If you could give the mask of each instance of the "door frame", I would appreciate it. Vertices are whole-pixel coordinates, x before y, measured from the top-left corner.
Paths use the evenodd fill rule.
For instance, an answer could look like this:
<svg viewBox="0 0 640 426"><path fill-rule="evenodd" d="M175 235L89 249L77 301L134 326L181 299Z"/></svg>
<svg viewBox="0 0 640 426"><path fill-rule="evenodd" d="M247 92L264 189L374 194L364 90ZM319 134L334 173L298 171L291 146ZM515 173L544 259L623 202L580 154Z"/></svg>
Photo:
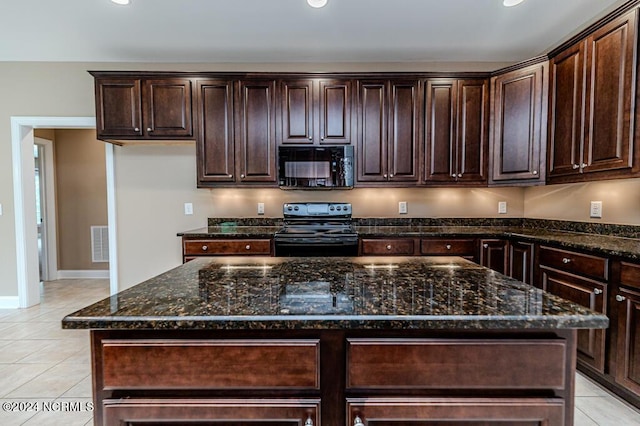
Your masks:
<svg viewBox="0 0 640 426"><path fill-rule="evenodd" d="M58 280L57 255L56 209L55 198L54 169L53 152L53 141L39 137L34 137L34 144L42 147L43 157L41 162L42 168L40 172L41 192L41 197L44 201L41 199L41 208L44 207L42 214L43 225L44 231L42 236L43 240L42 254L44 258L42 274L43 280Z"/></svg>
<svg viewBox="0 0 640 426"><path fill-rule="evenodd" d="M11 131L15 228L18 298L18 307L25 308L40 303L40 285L38 269L37 228L35 209L35 173L33 165L33 146L35 141L33 132L34 128L65 129L96 129L95 117L11 117ZM109 262L110 295L118 292L115 186L114 150L111 144L105 143L106 160L108 233L110 242L109 247Z"/></svg>

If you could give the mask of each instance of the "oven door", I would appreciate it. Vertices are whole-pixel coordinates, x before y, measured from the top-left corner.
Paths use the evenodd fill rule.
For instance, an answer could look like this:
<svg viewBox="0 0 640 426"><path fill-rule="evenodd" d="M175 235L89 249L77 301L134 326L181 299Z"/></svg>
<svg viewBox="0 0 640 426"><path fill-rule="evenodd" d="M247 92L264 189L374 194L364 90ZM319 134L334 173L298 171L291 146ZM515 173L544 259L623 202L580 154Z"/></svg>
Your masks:
<svg viewBox="0 0 640 426"><path fill-rule="evenodd" d="M275 249L275 255L278 257L324 257L347 256L357 256L358 250L358 240L357 236L326 237L290 237L276 234L274 241Z"/></svg>

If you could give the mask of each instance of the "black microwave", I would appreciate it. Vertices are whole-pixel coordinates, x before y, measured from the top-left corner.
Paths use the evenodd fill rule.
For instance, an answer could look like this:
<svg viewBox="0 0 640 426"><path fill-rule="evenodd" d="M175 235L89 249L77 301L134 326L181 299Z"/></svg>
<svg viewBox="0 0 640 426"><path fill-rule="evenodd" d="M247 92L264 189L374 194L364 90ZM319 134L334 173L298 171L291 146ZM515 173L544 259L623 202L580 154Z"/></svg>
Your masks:
<svg viewBox="0 0 640 426"><path fill-rule="evenodd" d="M353 153L353 146L336 146L302 147L283 146L278 148L279 184L282 189L351 189L353 185L354 162Z"/></svg>

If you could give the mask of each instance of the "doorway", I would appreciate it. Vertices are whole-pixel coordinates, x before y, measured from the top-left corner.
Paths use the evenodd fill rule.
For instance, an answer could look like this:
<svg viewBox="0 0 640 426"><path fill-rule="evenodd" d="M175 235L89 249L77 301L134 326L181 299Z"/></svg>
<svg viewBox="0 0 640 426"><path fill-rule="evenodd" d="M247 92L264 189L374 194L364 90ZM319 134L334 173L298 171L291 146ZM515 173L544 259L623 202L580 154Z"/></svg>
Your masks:
<svg viewBox="0 0 640 426"><path fill-rule="evenodd" d="M95 129L95 118L91 117L11 117L13 177L15 216L16 252L18 295L15 306L24 308L38 304L40 300L40 284L36 206L36 190L34 160L34 128L61 129ZM110 293L114 294L118 292L117 257L115 189L113 147L110 143L105 145L107 180L107 201L108 233L110 242L109 251L110 263L109 267Z"/></svg>
<svg viewBox="0 0 640 426"><path fill-rule="evenodd" d="M55 192L54 175L53 144L51 140L38 137L34 137L34 167L36 212L39 274L40 281L57 280L57 250Z"/></svg>

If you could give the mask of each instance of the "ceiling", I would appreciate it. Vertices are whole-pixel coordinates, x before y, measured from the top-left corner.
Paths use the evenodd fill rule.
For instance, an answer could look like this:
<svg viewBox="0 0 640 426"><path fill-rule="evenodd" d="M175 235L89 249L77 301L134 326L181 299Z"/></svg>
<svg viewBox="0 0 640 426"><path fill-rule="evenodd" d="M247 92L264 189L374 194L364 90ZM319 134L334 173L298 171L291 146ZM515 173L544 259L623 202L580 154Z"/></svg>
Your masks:
<svg viewBox="0 0 640 426"><path fill-rule="evenodd" d="M529 0L512 8L502 7L502 0L331 0L323 9L313 9L303 0L133 0L130 6L118 6L107 0L3 0L0 9L0 61L41 61L211 63L230 62L478 62L513 63L543 54L626 0Z"/></svg>

